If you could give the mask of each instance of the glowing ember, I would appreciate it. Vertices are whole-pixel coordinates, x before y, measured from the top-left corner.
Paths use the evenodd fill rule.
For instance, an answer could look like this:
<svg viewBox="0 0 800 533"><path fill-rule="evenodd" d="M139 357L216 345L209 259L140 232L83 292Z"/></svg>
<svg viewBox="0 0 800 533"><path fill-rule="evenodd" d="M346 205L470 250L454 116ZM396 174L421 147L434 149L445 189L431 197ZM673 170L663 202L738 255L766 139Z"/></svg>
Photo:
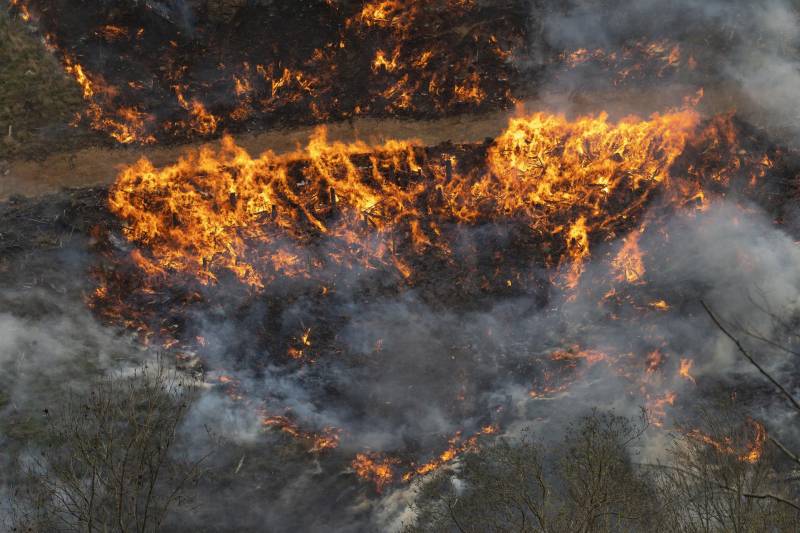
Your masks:
<svg viewBox="0 0 800 533"><path fill-rule="evenodd" d="M752 464L758 462L763 453L763 449L767 436L765 427L759 422L748 418L747 425L753 437L743 445L743 449L737 448L732 437L728 436L720 438L716 438L706 434L698 429L692 429L686 434L690 438L706 445L710 448L721 454L734 456L740 461Z"/></svg>
<svg viewBox="0 0 800 533"><path fill-rule="evenodd" d="M656 300L658 301L651 302L648 304L651 308L662 311L670 310L670 306L666 301L662 300Z"/></svg>
<svg viewBox="0 0 800 533"><path fill-rule="evenodd" d="M274 428L299 440L308 443L309 449L312 453L318 453L337 448L339 444L341 430L337 428L331 427L324 428L320 434L301 430L297 424L285 416L275 415L277 416L264 416L261 423L265 426Z"/></svg>
<svg viewBox="0 0 800 533"><path fill-rule="evenodd" d="M630 43L618 50L590 49L583 48L563 53L561 58L567 68L572 69L591 66L599 67L605 71L613 73L612 81L616 85L635 79L643 79L649 76L660 78L679 70L694 70L697 65L693 57L684 55L679 44L664 39L652 41L641 40Z"/></svg>
<svg viewBox="0 0 800 533"><path fill-rule="evenodd" d="M694 383L696 383L695 378L689 373L694 363L692 359L681 359L680 363L679 374L682 378L689 380Z"/></svg>
<svg viewBox="0 0 800 533"><path fill-rule="evenodd" d="M667 406L673 406L677 397L677 395L672 391L667 391L661 395L650 398L648 396L646 406L652 424L657 427L663 427L666 416L666 410Z"/></svg>
<svg viewBox="0 0 800 533"><path fill-rule="evenodd" d="M402 476L403 481L408 481L417 475L426 475L440 468L444 465L451 462L461 454L477 449L479 436L491 435L497 433L497 428L493 426L484 426L479 433L463 440L460 432L449 440L449 447L436 458L427 463L416 467Z"/></svg>
<svg viewBox="0 0 800 533"><path fill-rule="evenodd" d="M288 351L288 355L293 359L301 359L307 356L307 348L310 348L312 344L310 340L311 331L310 327L303 332L302 336L298 339L296 339L297 347L293 346L289 347Z"/></svg>
<svg viewBox="0 0 800 533"><path fill-rule="evenodd" d="M32 16L27 6L23 0L10 0L9 5L14 8L18 9L20 16L24 22L29 22L32 20Z"/></svg>

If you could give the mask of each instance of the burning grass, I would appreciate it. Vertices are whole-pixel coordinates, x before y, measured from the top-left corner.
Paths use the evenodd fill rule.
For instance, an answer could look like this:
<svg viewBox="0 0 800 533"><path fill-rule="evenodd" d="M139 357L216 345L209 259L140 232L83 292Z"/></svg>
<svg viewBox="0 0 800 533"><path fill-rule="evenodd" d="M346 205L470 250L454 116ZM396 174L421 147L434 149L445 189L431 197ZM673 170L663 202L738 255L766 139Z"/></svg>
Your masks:
<svg viewBox="0 0 800 533"><path fill-rule="evenodd" d="M632 321L647 332L671 306L647 290L648 254L670 243L661 223L669 214L700 218L710 205L735 190L769 206L774 191L763 176L790 163L729 115L702 120L694 110L686 109L642 119L631 117L615 123L602 116L573 119L540 113L512 119L507 130L494 141L478 145L424 147L413 141L390 141L382 145L328 143L319 131L303 151L280 156L268 152L255 159L228 139L219 153L207 149L159 170L145 159L123 171L109 195L110 209L125 223L123 233L134 249L114 247L102 233L98 241L107 262L94 273L100 285L89 300L102 318L138 331L144 340L175 350L183 360L202 361L208 346L189 318L213 303L223 315L242 313L237 323L254 319L248 309L270 303L264 321L237 349L271 354L270 363L313 373L321 381L340 364L338 355L354 353L340 334L342 305L368 306L369 294L392 298L414 289L459 314L485 297L524 295L541 301L588 300L607 312L609 320ZM475 446L487 427L494 433L504 417L464 398L486 392L470 363L480 352L473 346L449 347L423 377L405 365L396 351L405 341L373 335L367 323L359 363L349 370L378 382L389 372L429 395L448 413L480 425L403 449L387 451L358 450L352 467L382 490L390 481L406 481L442 466ZM544 350L529 339L514 341L532 356L514 369L516 381L527 384L533 402L554 398L605 372L622 379L626 392L642 399L657 426L665 424L678 396L671 383L696 386L690 360L657 336L645 336L641 345L585 347L564 337L553 342L573 347ZM277 400L263 410L266 424L309 443L315 454L338 446L353 449L352 436L327 425L319 428ZM327 409L359 409L364 420L401 420L416 409L413 398L397 397L386 406L362 404L361 391L338 390L318 396ZM299 301L311 301L318 312L287 327L281 316ZM428 390L424 383L443 373L460 377L449 386ZM259 402L227 381L221 385L238 401ZM610 273L604 277L585 273L590 257ZM459 240L467 230L476 234L475 241L465 250ZM501 332L487 330L484 335L520 335L511 324ZM621 246L607 246L622 235ZM268 364L256 357L256 367Z"/></svg>
<svg viewBox="0 0 800 533"><path fill-rule="evenodd" d="M513 105L511 93L513 67L509 61L512 51L523 46L524 5L520 2L495 7L453 0L422 2L403 0L352 3L309 0L297 5L240 6L225 24L236 32L222 31L213 9L198 8L191 21L179 19L180 14L160 4L129 3L111 8L100 3L77 15L65 1L25 2L16 4L20 15L37 21L43 28L48 45L55 50L68 74L81 86L86 107L80 118L93 129L105 132L120 144L152 143L159 139L207 137L226 130L239 131L285 123L316 123L365 115L430 117Z"/></svg>
<svg viewBox="0 0 800 533"><path fill-rule="evenodd" d="M540 114L515 119L504 134L485 144L427 147L399 141L379 146L328 143L318 136L307 149L291 155L253 157L229 144L224 152L209 152L161 169L142 162L128 169L109 193L111 210L132 209L121 221L99 208L75 217L85 221L79 231L91 235L96 291L88 297L96 313L110 323L138 331L145 342L174 354L180 365L197 371L232 403L258 415L259 425L304 450L329 473L347 470L367 481L366 491L388 493L396 486L455 465L514 422L510 402L485 400L510 381L527 393L526 402L544 407L605 376L615 376L619 395L638 399L649 408L653 425L670 428L670 414L707 383L699 355L662 336L658 325L678 318L692 299L670 285L650 285L653 279L681 262L658 253L671 239L662 222L670 214L700 226L714 202L735 191L770 209L791 194L792 158L730 115L704 119L688 110L649 118L613 122L603 117L576 119ZM529 317L572 298L601 311L607 324L537 330ZM759 458L765 435L753 421L751 440L740 444L696 430L686 437L749 464ZM224 246L195 263L200 244L218 245L245 232L243 242L262 255L247 262L261 278L240 277L228 266L241 264L236 246ZM330 262L327 269L300 268L265 250L288 243ZM584 329L614 327L642 332L626 344L586 343ZM262 389L253 386L250 377L278 374L303 389L309 405L286 402L287 383L280 380ZM473 318L471 311L521 299L531 302L489 321ZM436 410L462 427L433 431L421 414ZM406 441L367 447L368 434L401 432ZM391 255L370 257L378 242L395 242L390 250L412 273L407 278ZM416 293L431 310L396 311ZM21 204L19 219L50 220ZM217 227L211 238L189 237L187 232ZM152 240L134 238L135 230L149 227ZM346 413L347 423L331 424L330 413ZM468 248L455 237L466 230L472 237ZM25 249L23 235L10 250ZM226 223L201 223L217 215ZM493 372L486 371L486 357L492 357ZM259 217L240 224L235 216ZM787 181L764 179L774 173ZM368 209L377 198L381 209ZM235 339L221 332L237 331Z"/></svg>
<svg viewBox="0 0 800 533"><path fill-rule="evenodd" d="M475 148L467 148L464 164L454 152L427 152L415 142L390 141L382 146L328 144L321 129L303 152L280 156L267 152L255 160L227 137L219 154L205 150L161 171L144 160L122 172L110 198L111 209L127 223L126 237L147 246L153 261L137 255L141 267L157 277L169 269L201 278L205 283L214 281L222 268L253 287L264 287L272 277L310 277L317 266L302 250L322 235L338 244L321 262L392 266L406 279L414 274L404 258L408 250L421 254L432 248L446 256L450 248L444 227L510 221L527 227L538 240L562 240L555 248L569 248L571 286L577 283L582 262L589 251L587 234L616 225L647 204L650 190L668 182L668 169L680 155L699 118L689 111L638 121L633 118L611 125L604 116L569 122L563 117L542 114L516 119L486 152L484 163L473 166ZM635 193L629 204L621 207L620 197ZM555 255L547 261L555 265L566 259Z"/></svg>
<svg viewBox="0 0 800 533"><path fill-rule="evenodd" d="M113 7L99 3L78 14L63 0L22 0L15 3L18 15L40 24L47 44L82 91L85 107L74 120L122 144L144 144L211 136L289 124L316 124L365 116L429 118L507 108L531 95L547 70L555 77L599 69L615 72L614 86L693 76L698 61L678 44L665 39L633 41L616 50L551 50L524 22L535 8L529 0L489 3L455 0L403 0L348 2L305 0L298 7L275 3L268 5L237 4L222 21L211 5L193 5L188 14L162 3L130 2ZM537 43L538 63L528 65L524 59L531 43Z"/></svg>
<svg viewBox="0 0 800 533"><path fill-rule="evenodd" d="M673 244L667 226L716 224L716 205L747 200L778 216L787 196L795 195L798 166L791 156L729 114L703 118L695 109L699 96L666 113L611 121L605 113L576 118L542 112L514 117L502 134L481 144L425 146L416 140L394 139L377 144L328 142L323 126L295 153L250 155L226 135L218 152L206 147L160 169L145 158L123 170L108 195L109 224L97 224L90 233L93 287L85 301L107 323L136 332L143 344L170 352L181 368L197 372L231 403L257 415L258 425L294 440L320 462L333 458L380 491L448 467L514 420L515 400L528 406L546 403L601 379L613 381L620 395L646 405L654 426L669 427L671 411L681 405L682 391L703 385L701 356L669 331L684 306L697 306L671 278L654 288L649 281L684 265L664 252ZM243 8L225 16L242 34L223 39L206 12L188 28L163 4L131 3L110 12L100 3L73 24L66 2L14 2L21 17L40 20L48 43L82 91L82 122L124 144L204 137L290 120L322 122L359 116L436 116L508 106L515 102L516 65L510 60L524 45L525 29L513 19L516 2L498 6L462 0L430 2L390 0L354 3L310 1L291 7ZM613 85L695 71L698 62L679 45L664 40L637 40L616 51L583 49L554 55L569 70L589 65L614 72ZM746 464L759 463L766 435L763 424L752 421L754 437L746 447L690 429L686 437ZM759 259L738 250L737 265L756 271ZM255 33L257 42L239 42Z"/></svg>

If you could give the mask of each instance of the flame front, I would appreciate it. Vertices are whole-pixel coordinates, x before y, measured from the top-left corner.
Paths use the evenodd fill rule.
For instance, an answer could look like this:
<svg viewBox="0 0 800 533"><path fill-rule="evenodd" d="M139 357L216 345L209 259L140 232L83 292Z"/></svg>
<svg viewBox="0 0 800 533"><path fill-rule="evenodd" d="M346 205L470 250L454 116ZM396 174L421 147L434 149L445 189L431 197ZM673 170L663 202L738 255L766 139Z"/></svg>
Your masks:
<svg viewBox="0 0 800 533"><path fill-rule="evenodd" d="M626 302L642 313L665 313L671 305L646 291L648 255L639 247L661 235L657 217L679 209L692 217L743 172L749 187L765 174L770 158L748 154L740 148L729 116L701 122L697 113L688 109L639 119L631 117L613 123L604 115L573 119L542 112L512 119L507 129L490 144L428 147L415 140L390 140L380 144L330 142L319 128L304 149L285 154L265 153L255 159L226 136L218 150L208 147L189 153L176 164L159 169L145 159L123 170L110 193L110 208L125 222L123 234L136 245L129 259L141 275L143 300L163 286L185 283L191 299L201 291L193 283L205 284L210 292L223 279L243 284L251 293L269 289L275 281L299 280L323 296L336 289L340 268L396 272L397 284L414 284L425 277L416 269L432 256L454 265L459 228L498 224L514 228L535 244L532 254L550 271L552 285L571 299L583 293L600 295L598 304L611 309ZM642 398L655 426L663 426L682 389L677 377L693 383L692 359L682 358L658 339L649 339L647 350L573 346L538 355L530 397L537 402L570 392L572 384L596 371L610 371L627 382L624 393ZM457 433L444 449L422 461L383 452L362 452L351 462L355 473L382 491L388 484L421 476L442 467L476 446L478 437L497 431L493 424L467 438ZM302 421L264 413L263 423L307 443L310 450L320 452L336 447L341 433L334 428L301 429ZM288 366L314 365L325 349L317 330L300 323L281 346ZM111 278L96 290L93 301L107 304L108 316L140 329L145 326L117 307L123 299ZM526 290L524 273L499 271L478 273L484 286L492 275L503 290ZM610 277L581 287L591 257L609 267ZM180 343L168 330L165 346ZM622 243L604 252L602 244L618 240ZM375 339L375 354L383 351L382 339ZM686 153L703 153L703 158L683 158ZM464 403L466 388L452 401ZM333 274L319 274L334 264Z"/></svg>
<svg viewBox="0 0 800 533"><path fill-rule="evenodd" d="M431 248L447 253L449 246L439 228L447 224L474 224L505 220L521 221L536 237L561 240L567 252L557 260L567 264L568 287L577 285L583 262L589 254L590 235L620 222L645 205L654 190L669 183L668 171L699 121L695 112L685 111L640 120L629 118L613 125L604 115L570 121L562 116L541 114L515 119L489 149L484 167L461 172L454 157L436 161L415 141L389 141L382 145L328 143L324 129L319 129L305 150L279 156L269 151L254 159L227 137L218 153L206 148L160 170L144 159L122 172L110 194L111 210L127 222L126 237L148 247L151 260L161 269L192 274L208 284L225 269L250 286L262 287L276 276L309 276L316 266L303 250L306 244L324 236L334 245L326 261L369 267L374 263L393 266L407 278L414 273L389 243L390 238L407 241L417 254ZM620 204L621 197L631 197L627 204Z"/></svg>
<svg viewBox="0 0 800 533"><path fill-rule="evenodd" d="M742 462L754 464L761 458L767 438L767 434L766 429L762 423L752 419L748 419L746 425L748 437L745 442L737 442L743 438L735 439L731 436L717 437L713 437L704 433L698 429L692 429L686 433L687 437L695 442L700 443L719 454L731 456Z"/></svg>
<svg viewBox="0 0 800 533"><path fill-rule="evenodd" d="M373 454L359 453L353 461L351 465L356 474L361 478L368 481L372 481L375 485L377 492L382 492L383 488L394 480L395 474L395 465L399 462L395 459L383 457L379 454Z"/></svg>

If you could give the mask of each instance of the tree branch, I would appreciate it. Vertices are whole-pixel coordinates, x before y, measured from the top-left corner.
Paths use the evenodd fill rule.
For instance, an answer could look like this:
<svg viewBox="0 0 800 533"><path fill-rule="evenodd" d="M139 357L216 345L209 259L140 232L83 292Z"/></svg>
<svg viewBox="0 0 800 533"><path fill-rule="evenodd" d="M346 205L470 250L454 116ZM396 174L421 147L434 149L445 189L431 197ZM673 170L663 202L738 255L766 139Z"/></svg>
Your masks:
<svg viewBox="0 0 800 533"><path fill-rule="evenodd" d="M722 489L750 499L769 499L789 506L800 512L800 504L796 503L792 501L777 495L769 493L762 493L760 494L742 491L735 489L716 480L710 479L687 470L674 466L650 464L645 464L642 466L647 466L675 471L702 481L710 483Z"/></svg>
<svg viewBox="0 0 800 533"><path fill-rule="evenodd" d="M789 402L796 411L800 412L800 403L775 379L760 365L744 347L738 339L731 333L727 329L715 315L706 303L701 300L701 304L711 319L721 332L732 341L739 351L766 379L772 383Z"/></svg>

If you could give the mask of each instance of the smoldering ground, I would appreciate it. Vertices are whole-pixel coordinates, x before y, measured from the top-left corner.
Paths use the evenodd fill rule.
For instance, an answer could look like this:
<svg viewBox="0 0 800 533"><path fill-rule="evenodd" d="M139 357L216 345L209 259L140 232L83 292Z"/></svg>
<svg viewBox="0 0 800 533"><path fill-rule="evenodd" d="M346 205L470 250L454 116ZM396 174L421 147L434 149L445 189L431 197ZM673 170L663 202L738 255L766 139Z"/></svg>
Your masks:
<svg viewBox="0 0 800 533"><path fill-rule="evenodd" d="M219 527L256 528L261 519L279 531L296 528L358 530L387 525L405 513L407 484L386 488L381 498L349 473L348 457L365 450L424 461L442 451L446 438L460 431L468 435L491 423L509 437L528 431L547 441L558 439L567 423L596 406L627 416L637 416L639 409L669 390L677 396L658 422L669 428L677 417L689 422L711 391L744 391L764 385L758 375L714 327L700 302L716 310L726 321L790 344L792 339L783 337L775 317L787 322L796 317L800 300L800 277L794 267L800 259L792 238L757 207L719 202L705 212L681 212L666 220L659 231L641 241L647 271L645 284L633 288L639 303L665 298L671 305L669 311L647 312L634 305L610 309L591 288L613 278L607 258L617 253L619 241L596 248L576 298L556 297L545 307L524 297L499 300L487 309L469 312L438 308L413 291L366 305L346 305L350 317L341 332L343 351L294 371L275 366L256 376L249 372L228 372L241 382L246 397L262 400L269 410L289 408L303 427L320 428L331 425L342 429L340 448L329 454L313 455L298 448L280 453L285 460L260 456L282 436L264 436L252 411L221 395L209 395L199 404L193 426L214 425L237 445L221 463L232 470L243 460L238 476L253 482L267 463L270 474L254 486L233 482L222 491L209 492L195 518L198 524L218 523ZM786 413L779 397L743 394L742 407L780 435ZM790 355L757 342L751 347L774 374L791 381L795 372ZM583 359L566 371L551 366L550 355L565 348L608 355L598 363ZM658 379L643 392L641 380L654 350L660 352ZM554 392L531 396L538 379L554 373ZM658 441L663 430L654 427L648 457L659 457ZM679 374L679 362L692 360L691 380ZM297 501L318 510L312 517L297 512ZM256 510L250 504L255 493L268 503Z"/></svg>

